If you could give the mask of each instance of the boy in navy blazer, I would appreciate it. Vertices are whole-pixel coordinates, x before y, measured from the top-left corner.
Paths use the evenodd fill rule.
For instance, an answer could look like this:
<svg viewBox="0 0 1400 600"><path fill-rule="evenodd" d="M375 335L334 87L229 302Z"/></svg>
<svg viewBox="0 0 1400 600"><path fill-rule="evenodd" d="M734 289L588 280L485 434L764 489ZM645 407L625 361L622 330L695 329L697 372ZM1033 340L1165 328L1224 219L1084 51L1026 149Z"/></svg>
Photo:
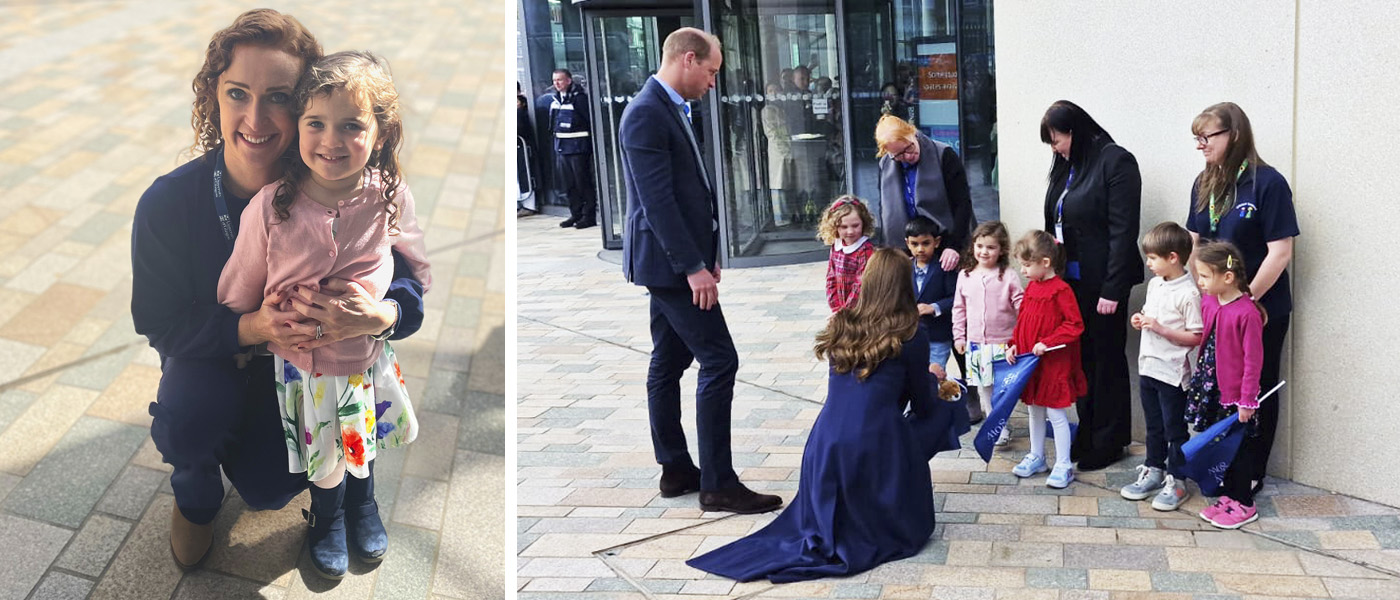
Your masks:
<svg viewBox="0 0 1400 600"><path fill-rule="evenodd" d="M648 408L655 459L663 467L659 485L663 498L699 491L702 510L744 513L763 512L781 507L780 496L754 493L742 484L733 468L730 441L731 410L738 356L718 302L718 214L716 199L692 125L687 100L697 100L712 88L723 58L717 38L696 28L681 28L669 35L662 46L662 66L624 110L619 126L627 199L627 214L623 238L623 270L627 280L647 288L650 296L650 322L653 347L647 381ZM694 360L699 362L696 404L699 469L691 459L681 422L680 379Z"/></svg>
<svg viewBox="0 0 1400 600"><path fill-rule="evenodd" d="M956 289L957 271L944 271L936 258L944 230L937 222L919 214L908 221L905 228L905 242L912 256L915 298L920 316L919 327L930 340L930 371L940 379L946 378L946 364L950 356L953 339L951 315Z"/></svg>

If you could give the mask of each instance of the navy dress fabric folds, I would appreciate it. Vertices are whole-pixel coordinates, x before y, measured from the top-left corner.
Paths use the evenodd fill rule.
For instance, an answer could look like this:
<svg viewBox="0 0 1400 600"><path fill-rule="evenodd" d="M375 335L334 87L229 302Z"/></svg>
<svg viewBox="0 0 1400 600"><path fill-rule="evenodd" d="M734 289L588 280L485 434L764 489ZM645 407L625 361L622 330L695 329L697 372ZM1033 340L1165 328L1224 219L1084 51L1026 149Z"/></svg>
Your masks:
<svg viewBox="0 0 1400 600"><path fill-rule="evenodd" d="M959 448L958 435L970 430L963 401L945 401L936 397L933 378L928 372L928 341L922 331L904 343L900 357L884 360L864 382L851 373L829 375L828 399L815 422L804 449L798 493L786 510L762 530L687 562L692 567L743 582L766 578L775 583L851 575L918 553L929 540L935 526L932 486L928 462L936 452Z"/></svg>

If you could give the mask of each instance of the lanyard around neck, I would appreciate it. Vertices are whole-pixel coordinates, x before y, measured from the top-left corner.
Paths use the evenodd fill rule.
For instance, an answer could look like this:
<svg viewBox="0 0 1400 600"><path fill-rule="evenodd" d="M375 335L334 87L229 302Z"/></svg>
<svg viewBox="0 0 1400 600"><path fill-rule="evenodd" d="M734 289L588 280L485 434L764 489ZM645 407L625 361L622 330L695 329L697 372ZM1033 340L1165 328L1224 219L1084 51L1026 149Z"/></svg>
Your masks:
<svg viewBox="0 0 1400 600"><path fill-rule="evenodd" d="M1210 228L1212 233L1217 232L1219 221L1227 211L1223 207L1217 208L1216 201L1216 195L1211 193L1208 203L1208 212ZM1236 185L1248 166L1248 161L1244 160L1240 166L1236 178ZM1238 200L1236 193L1236 201Z"/></svg>
<svg viewBox="0 0 1400 600"><path fill-rule="evenodd" d="M225 170L224 149L220 148L217 152L213 174L213 197L216 211L227 247L232 251L236 235L234 231L230 214L224 195L224 189L223 182Z"/></svg>
<svg viewBox="0 0 1400 600"><path fill-rule="evenodd" d="M1058 199L1056 207L1055 234L1057 241L1064 242L1063 229L1063 207L1065 198L1072 184L1075 173L1074 168L1072 165L1069 170L1068 177L1064 189Z"/></svg>

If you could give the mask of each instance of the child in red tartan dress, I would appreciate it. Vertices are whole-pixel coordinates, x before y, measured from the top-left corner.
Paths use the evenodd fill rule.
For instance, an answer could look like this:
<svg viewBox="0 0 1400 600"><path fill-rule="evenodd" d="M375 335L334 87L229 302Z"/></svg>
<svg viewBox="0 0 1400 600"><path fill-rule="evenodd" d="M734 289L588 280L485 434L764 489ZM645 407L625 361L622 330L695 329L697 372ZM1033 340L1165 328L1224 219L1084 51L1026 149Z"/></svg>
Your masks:
<svg viewBox="0 0 1400 600"><path fill-rule="evenodd" d="M875 250L867 235L874 229L873 215L859 198L849 195L843 195L835 200L825 212L819 226L819 237L826 244L832 246L826 280L826 288L828 303L833 313L854 302L859 292L859 281L867 262Z"/></svg>
<svg viewBox="0 0 1400 600"><path fill-rule="evenodd" d="M1017 349L1028 349L1039 357L1039 363L1022 393L1021 400L1029 406L1031 451L1012 472L1020 477L1029 477L1047 470L1044 449L1047 415L1053 428L1057 455L1053 470L1047 480L1048 487L1065 488L1074 478L1070 455L1071 438L1066 409L1087 391L1087 381L1082 371L1079 339L1085 329L1073 292L1059 275L1063 273L1065 261L1063 249L1046 231L1032 231L1017 242L1013 255L1020 260L1023 273L1029 281L1024 294L1007 360L1014 363ZM1053 351L1049 348L1061 345L1065 347Z"/></svg>

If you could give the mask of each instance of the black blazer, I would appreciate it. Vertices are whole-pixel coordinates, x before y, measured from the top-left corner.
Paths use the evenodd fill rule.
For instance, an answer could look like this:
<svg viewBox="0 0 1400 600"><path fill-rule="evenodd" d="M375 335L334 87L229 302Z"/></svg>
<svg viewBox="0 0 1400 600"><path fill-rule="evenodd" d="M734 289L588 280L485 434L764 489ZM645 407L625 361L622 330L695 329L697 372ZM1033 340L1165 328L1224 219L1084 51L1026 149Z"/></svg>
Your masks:
<svg viewBox="0 0 1400 600"><path fill-rule="evenodd" d="M1138 250L1137 239L1140 228L1141 178L1135 157L1123 148L1110 141L1087 153L1081 165L1074 166L1075 177L1064 200L1063 213L1064 243L1068 261L1079 261L1080 275L1076 288L1081 306L1094 306L1099 298L1122 302L1127 300L1132 287L1144 280L1144 265ZM1044 211L1046 231L1055 233L1056 206L1067 179L1067 173L1052 177L1047 191Z"/></svg>
<svg viewBox="0 0 1400 600"><path fill-rule="evenodd" d="M916 304L932 304L938 307L939 312L938 316L926 315L920 316L919 327L931 342L949 342L953 341L951 316L958 276L958 270L944 271L936 260L930 264L921 293L919 290L918 273L913 274Z"/></svg>
<svg viewBox="0 0 1400 600"><path fill-rule="evenodd" d="M627 198L626 221L623 236L623 269L627 280L642 286L669 287L688 287L686 276L703 268L713 270L717 259L718 238L716 197L683 127L690 127L657 79L651 78L622 113L619 130Z"/></svg>

